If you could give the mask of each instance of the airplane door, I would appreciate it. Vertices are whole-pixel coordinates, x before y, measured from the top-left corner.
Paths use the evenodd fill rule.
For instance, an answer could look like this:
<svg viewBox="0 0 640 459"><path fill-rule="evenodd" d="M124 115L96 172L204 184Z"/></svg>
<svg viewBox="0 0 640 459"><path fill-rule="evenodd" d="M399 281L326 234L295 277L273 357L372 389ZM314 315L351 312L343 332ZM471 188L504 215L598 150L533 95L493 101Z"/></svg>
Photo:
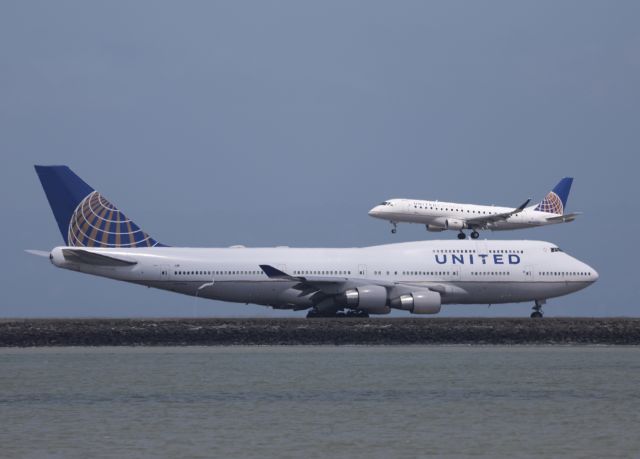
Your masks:
<svg viewBox="0 0 640 459"><path fill-rule="evenodd" d="M366 276L367 271L366 269L366 265L359 265L358 267L358 271L359 275L364 276Z"/></svg>
<svg viewBox="0 0 640 459"><path fill-rule="evenodd" d="M525 281L528 281L533 282L535 277L534 272L534 268L531 264L527 266L523 267L523 276Z"/></svg>
<svg viewBox="0 0 640 459"><path fill-rule="evenodd" d="M418 212L418 207L417 202L413 201L415 202L409 202L409 208L410 212L417 216Z"/></svg>
<svg viewBox="0 0 640 459"><path fill-rule="evenodd" d="M159 280L161 281L165 281L169 279L170 278L171 268L169 265L158 265L154 264L152 268L152 274L151 274L154 278Z"/></svg>

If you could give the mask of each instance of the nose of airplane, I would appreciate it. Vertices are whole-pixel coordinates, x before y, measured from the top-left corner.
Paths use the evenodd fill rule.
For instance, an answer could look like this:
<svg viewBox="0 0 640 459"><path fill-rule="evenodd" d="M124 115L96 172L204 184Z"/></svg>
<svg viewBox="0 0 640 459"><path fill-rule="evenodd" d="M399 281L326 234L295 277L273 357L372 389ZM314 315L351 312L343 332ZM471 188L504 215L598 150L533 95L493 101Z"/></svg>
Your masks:
<svg viewBox="0 0 640 459"><path fill-rule="evenodd" d="M381 214L380 209L381 206L378 205L371 209L368 213L369 216L375 217Z"/></svg>
<svg viewBox="0 0 640 459"><path fill-rule="evenodd" d="M599 275L597 271L587 264L586 263L582 263L583 272L586 272L588 276L588 282L592 283L598 280L599 279Z"/></svg>

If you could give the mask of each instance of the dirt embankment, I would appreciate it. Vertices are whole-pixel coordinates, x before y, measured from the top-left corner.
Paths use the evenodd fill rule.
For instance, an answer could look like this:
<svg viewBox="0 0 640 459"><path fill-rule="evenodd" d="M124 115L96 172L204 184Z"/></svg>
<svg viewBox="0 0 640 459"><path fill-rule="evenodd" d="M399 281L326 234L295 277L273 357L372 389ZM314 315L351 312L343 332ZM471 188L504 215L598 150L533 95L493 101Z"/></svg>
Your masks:
<svg viewBox="0 0 640 459"><path fill-rule="evenodd" d="M340 319L49 319L0 321L0 347L62 346L121 346L232 345L397 345L420 344L599 344L640 345L640 319L616 318L607 319L593 318L546 318L542 319L480 318L386 318L365 319L344 318Z"/></svg>

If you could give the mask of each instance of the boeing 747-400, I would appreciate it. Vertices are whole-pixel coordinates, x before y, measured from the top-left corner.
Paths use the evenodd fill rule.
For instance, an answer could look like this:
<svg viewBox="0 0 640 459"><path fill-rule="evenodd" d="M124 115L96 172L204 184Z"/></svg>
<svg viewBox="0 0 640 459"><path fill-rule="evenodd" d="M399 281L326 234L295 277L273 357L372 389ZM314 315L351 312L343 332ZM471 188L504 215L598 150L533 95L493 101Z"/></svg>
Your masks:
<svg viewBox="0 0 640 459"><path fill-rule="evenodd" d="M241 246L226 248L195 248L171 247L160 243L143 231L117 208L65 166L35 166L66 245L48 251L28 251L48 258L56 267L199 297L238 303L252 303L280 309L309 310L308 317L348 315L388 314L393 308L416 314L436 314L443 304L489 304L519 302L534 302L532 317L542 317L541 305L549 298L562 296L585 288L598 279L598 274L593 268L560 250L555 244L537 241L424 241L355 248L246 248Z"/></svg>

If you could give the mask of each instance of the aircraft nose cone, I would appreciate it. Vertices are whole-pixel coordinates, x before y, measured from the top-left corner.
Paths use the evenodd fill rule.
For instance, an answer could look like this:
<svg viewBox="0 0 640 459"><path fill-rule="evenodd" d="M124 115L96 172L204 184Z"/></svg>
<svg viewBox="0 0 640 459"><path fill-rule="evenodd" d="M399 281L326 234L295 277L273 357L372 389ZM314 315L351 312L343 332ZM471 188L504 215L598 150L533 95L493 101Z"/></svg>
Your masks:
<svg viewBox="0 0 640 459"><path fill-rule="evenodd" d="M597 271L595 269L591 269L591 273L592 281L593 282L597 281L599 279L599 275Z"/></svg>
<svg viewBox="0 0 640 459"><path fill-rule="evenodd" d="M368 212L369 217L370 216L375 216L379 215L380 211L379 210L379 206L377 206L373 208Z"/></svg>

